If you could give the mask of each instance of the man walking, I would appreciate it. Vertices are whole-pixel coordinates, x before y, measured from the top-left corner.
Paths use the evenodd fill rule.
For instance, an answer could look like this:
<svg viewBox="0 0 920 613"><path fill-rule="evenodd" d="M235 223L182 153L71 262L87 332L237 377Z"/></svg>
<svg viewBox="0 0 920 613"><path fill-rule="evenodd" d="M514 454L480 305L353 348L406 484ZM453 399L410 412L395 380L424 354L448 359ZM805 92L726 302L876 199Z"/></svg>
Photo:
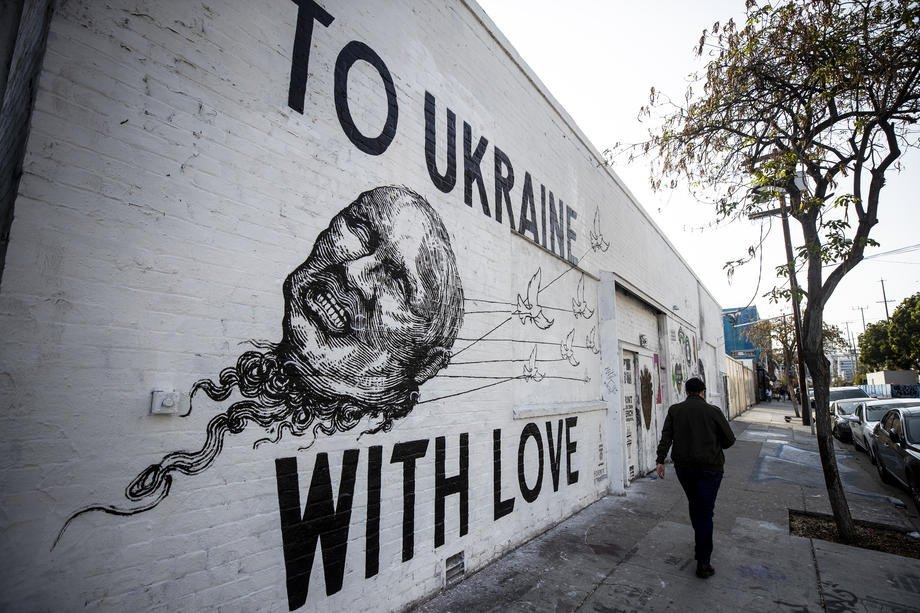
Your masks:
<svg viewBox="0 0 920 613"><path fill-rule="evenodd" d="M677 477L688 498L690 519L695 533L695 557L697 561L696 576L706 579L716 573L710 562L713 545L713 512L724 469L724 450L734 444L735 437L722 411L704 400L705 384L700 378L687 379L685 386L687 397L685 401L672 405L668 410L657 451L657 471L659 478L664 479L665 471L664 461L673 443L672 459Z"/></svg>

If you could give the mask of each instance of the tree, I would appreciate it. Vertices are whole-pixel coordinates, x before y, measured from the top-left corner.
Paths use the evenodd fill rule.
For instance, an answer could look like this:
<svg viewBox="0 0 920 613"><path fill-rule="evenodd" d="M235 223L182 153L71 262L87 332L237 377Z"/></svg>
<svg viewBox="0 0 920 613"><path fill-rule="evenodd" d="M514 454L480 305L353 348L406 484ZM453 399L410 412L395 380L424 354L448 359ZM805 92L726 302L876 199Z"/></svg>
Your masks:
<svg viewBox="0 0 920 613"><path fill-rule="evenodd" d="M645 113L662 112L663 122L638 152L653 155L653 187L677 186L684 179L699 196L711 198L720 221L744 218L772 207L777 196L805 237L793 263L805 271L803 330L803 356L813 379L817 419L817 437L825 481L840 539L852 543L856 534L838 472L831 433L829 406L829 363L823 351L823 315L825 306L843 277L862 260L866 246L877 244L868 236L876 221L886 173L898 169L903 150L918 146L916 121L920 118L920 3L914 0L786 0L759 8L754 0L747 0L745 24L716 24L700 38L697 54L707 53L705 70L689 88L683 102L673 102L654 90ZM779 288L773 296L791 296L791 290Z"/></svg>
<svg viewBox="0 0 920 613"><path fill-rule="evenodd" d="M798 354L795 341L794 325L791 318L784 315L780 318L775 318L759 321L749 326L743 333L751 343L771 355L778 349L785 374L786 387L793 404L793 408L796 416L800 416L799 404L796 398L795 390L798 382L794 380L794 366L798 360ZM824 324L824 349L829 352L838 350L846 346L846 342L841 330L836 326Z"/></svg>
<svg viewBox="0 0 920 613"><path fill-rule="evenodd" d="M887 320L868 324L863 334L859 335L858 340L861 361L869 371L883 370L894 368L896 357L892 349L889 337L889 325Z"/></svg>
<svg viewBox="0 0 920 613"><path fill-rule="evenodd" d="M870 370L901 369L917 369L920 365L920 292L901 302L892 313L891 320L872 323L866 326L865 332L859 336L859 345L863 361Z"/></svg>
<svg viewBox="0 0 920 613"><path fill-rule="evenodd" d="M889 337L892 350L896 356L897 364L903 368L908 369L920 367L920 293L916 293L903 301L898 305L892 314L889 330Z"/></svg>

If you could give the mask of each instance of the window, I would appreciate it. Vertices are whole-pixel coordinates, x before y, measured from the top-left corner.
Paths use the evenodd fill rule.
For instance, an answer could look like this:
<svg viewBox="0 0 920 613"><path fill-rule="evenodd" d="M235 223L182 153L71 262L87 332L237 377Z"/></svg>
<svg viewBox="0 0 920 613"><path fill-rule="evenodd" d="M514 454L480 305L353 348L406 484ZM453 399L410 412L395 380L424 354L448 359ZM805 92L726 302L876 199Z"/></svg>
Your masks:
<svg viewBox="0 0 920 613"><path fill-rule="evenodd" d="M890 430L893 434L897 434L900 440L903 440L903 429L901 420L900 416L897 412L893 412L890 421Z"/></svg>
<svg viewBox="0 0 920 613"><path fill-rule="evenodd" d="M891 430L891 424L893 419L896 414L894 411L890 411L884 415L884 416L880 421L882 428L886 430Z"/></svg>
<svg viewBox="0 0 920 613"><path fill-rule="evenodd" d="M920 443L920 414L915 414L911 415L907 415L904 421L905 437L907 441L914 443Z"/></svg>

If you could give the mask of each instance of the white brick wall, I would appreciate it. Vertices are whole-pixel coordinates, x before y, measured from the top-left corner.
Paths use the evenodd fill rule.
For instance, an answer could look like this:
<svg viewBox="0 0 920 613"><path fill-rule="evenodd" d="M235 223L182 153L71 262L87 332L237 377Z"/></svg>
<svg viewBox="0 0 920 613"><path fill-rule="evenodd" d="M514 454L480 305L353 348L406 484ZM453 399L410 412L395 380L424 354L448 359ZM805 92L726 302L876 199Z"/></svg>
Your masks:
<svg viewBox="0 0 920 613"><path fill-rule="evenodd" d="M375 1L327 6L335 21L314 24L303 115L287 105L298 5L279 0L246 3L98 2L62 2L51 26L0 294L1 502L4 512L3 559L14 560L0 582L0 609L196 609L288 610L275 459L296 457L301 507L306 501L317 458L326 453L335 497L346 450L357 450L358 458L342 589L327 596L319 547L312 563L306 606L309 610L399 609L442 588L446 558L462 550L468 573L603 495L610 481L595 469L607 462L611 405L600 354L588 345L594 327L598 347L600 273L609 270L661 310L676 304L695 335L700 309L696 278L578 132L475 4ZM175 389L187 395L193 383L234 364L249 339L281 340L284 278L308 256L315 239L335 214L364 190L386 184L403 184L426 196L450 234L467 303L451 365L421 388L422 402L389 432L358 437L361 428L311 441L290 436L252 448L266 434L253 425L227 439L214 464L197 476L177 475L168 496L155 509L125 517L93 512L75 518L55 549L50 548L68 516L90 503L130 507L123 490L134 476L172 451L199 449L208 421L230 405L198 397L190 417L148 415L151 389ZM577 212L572 254L581 258L580 270L483 214L475 184L471 207L464 204L463 123L470 125L473 149L481 136L489 140L481 168L491 211L495 208L494 149L499 147L514 165L513 212L518 220L526 172L532 176L536 217L541 217L541 185ZM379 155L368 155L352 145L336 114L333 77L338 53L353 39L367 44L385 62L395 84L399 115L393 142ZM435 446L445 436L447 477L458 473L460 437L469 437L469 527L460 535L458 494L445 498L445 545L435 548ZM446 108L457 117L457 183L448 194L435 188L425 166L425 91L436 98L438 166L443 173ZM348 105L360 132L373 135L387 119L381 77L360 60L348 80ZM403 464L389 461L397 444L427 440L426 454L416 461L413 558L403 562ZM382 446L379 573L364 577L371 447ZM519 445L531 422L543 440L544 470L537 499L526 502L517 481ZM543 276L540 303L552 325L544 331L510 313L538 268ZM643 329L657 346L657 328L639 303L626 301L618 336L631 342ZM492 431L500 429L501 498L515 497L514 510L495 520ZM555 438L560 420L572 424L562 441L558 492L554 489L546 422ZM537 489L538 446L527 438L521 457L527 487ZM596 209L609 250L593 252L589 242ZM518 379L534 350L543 381ZM590 316L572 310L581 282ZM579 471L578 481L569 484L566 470Z"/></svg>

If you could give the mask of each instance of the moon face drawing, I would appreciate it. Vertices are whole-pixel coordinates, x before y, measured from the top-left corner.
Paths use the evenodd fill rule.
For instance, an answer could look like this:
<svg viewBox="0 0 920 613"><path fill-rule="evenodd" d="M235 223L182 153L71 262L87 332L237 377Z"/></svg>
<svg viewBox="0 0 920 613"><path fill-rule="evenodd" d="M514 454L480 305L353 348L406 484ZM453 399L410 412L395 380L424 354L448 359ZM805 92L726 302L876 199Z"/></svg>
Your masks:
<svg viewBox="0 0 920 613"><path fill-rule="evenodd" d="M423 198L404 188L382 187L364 193L336 215L317 239L308 258L284 282L285 309L279 357L322 396L346 396L362 404L402 402L449 362L450 350L462 320L462 290L449 238L436 212Z"/></svg>

